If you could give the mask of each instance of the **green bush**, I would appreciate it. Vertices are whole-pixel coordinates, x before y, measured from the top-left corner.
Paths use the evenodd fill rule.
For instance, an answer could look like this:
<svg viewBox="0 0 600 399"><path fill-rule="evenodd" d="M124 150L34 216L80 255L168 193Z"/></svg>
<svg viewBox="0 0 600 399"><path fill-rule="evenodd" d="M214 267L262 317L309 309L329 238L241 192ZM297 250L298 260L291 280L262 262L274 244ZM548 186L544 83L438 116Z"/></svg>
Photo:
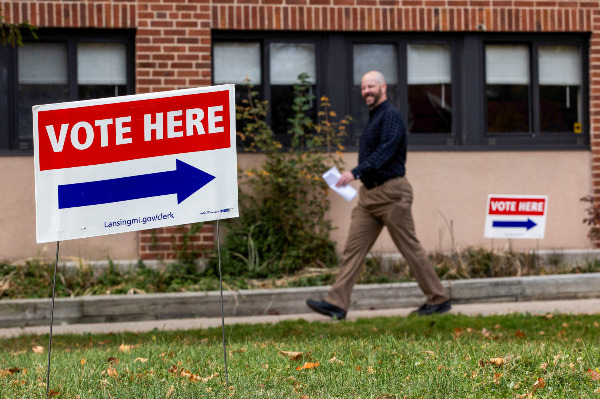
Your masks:
<svg viewBox="0 0 600 399"><path fill-rule="evenodd" d="M334 165L341 165L341 142L346 133L345 127L349 118L338 121L326 96L320 99L316 122L308 116L314 97L311 93L307 74L300 74L298 84L294 86L293 117L287 120L292 125L288 133L291 145L284 149L265 120L268 109L268 102L257 100L255 91L248 85L248 99L237 106L237 119L241 128L238 133L246 151L259 152L265 154L265 161L260 168L251 168L239 171L240 193L240 217L225 222L227 231L221 253L222 271L228 275L244 275L257 278L279 276L295 272L309 266L334 266L337 261L334 242L330 239L331 223L325 216L329 208L328 189L320 175Z"/></svg>

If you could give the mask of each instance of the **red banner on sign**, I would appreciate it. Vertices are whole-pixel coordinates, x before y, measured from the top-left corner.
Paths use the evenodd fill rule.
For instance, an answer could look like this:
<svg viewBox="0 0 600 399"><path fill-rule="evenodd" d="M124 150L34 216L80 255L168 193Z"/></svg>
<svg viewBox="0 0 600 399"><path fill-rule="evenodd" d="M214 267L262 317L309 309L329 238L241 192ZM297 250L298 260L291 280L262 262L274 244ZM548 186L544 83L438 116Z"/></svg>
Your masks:
<svg viewBox="0 0 600 399"><path fill-rule="evenodd" d="M230 148L230 117L229 90L134 101L41 111L38 115L39 163L41 171L102 164L167 155Z"/></svg>
<svg viewBox="0 0 600 399"><path fill-rule="evenodd" d="M489 205L488 214L493 215L518 215L541 216L545 214L546 203L545 199L529 198L513 198L491 197L489 201Z"/></svg>

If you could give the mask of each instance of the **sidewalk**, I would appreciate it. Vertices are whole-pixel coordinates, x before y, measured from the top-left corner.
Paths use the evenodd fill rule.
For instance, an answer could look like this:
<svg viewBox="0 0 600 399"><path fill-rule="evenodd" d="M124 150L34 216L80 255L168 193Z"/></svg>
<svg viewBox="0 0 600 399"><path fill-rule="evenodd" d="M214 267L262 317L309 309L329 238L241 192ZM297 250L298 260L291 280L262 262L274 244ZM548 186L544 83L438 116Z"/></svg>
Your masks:
<svg viewBox="0 0 600 399"><path fill-rule="evenodd" d="M461 304L454 304L450 313L470 316L519 313L542 314L552 313L577 314L600 314L600 299L576 299L572 300L560 300ZM171 331L178 330L200 329L221 327L222 319L218 317L208 317L204 318L193 318L106 323L68 324L54 324L53 329L53 335L74 334L99 334L129 332L146 332L155 329ZM230 326L238 324L276 323L283 320L331 321L330 318L314 313L301 313L297 314L245 316L231 317L225 317L225 325ZM377 317L407 316L415 307L401 308L374 310L350 310L348 314L348 320ZM30 334L37 335L49 333L49 322L47 326L0 328L0 338L7 338Z"/></svg>

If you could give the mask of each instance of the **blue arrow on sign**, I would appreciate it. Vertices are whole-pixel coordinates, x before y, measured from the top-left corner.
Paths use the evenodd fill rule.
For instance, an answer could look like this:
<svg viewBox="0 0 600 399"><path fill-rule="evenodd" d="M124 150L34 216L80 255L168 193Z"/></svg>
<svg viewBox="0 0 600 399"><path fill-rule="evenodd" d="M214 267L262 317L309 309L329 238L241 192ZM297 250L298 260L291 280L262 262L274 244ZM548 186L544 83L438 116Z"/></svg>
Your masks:
<svg viewBox="0 0 600 399"><path fill-rule="evenodd" d="M176 160L176 170L161 172L144 175L126 177L106 180L70 184L58 186L58 193L59 209L79 207L117 202L173 194L177 194L178 203L180 203L214 179L215 177L180 160Z"/></svg>
<svg viewBox="0 0 600 399"><path fill-rule="evenodd" d="M492 226L492 227L507 228L525 228L528 230L536 226L537 224L530 219L528 217L527 221L493 221Z"/></svg>

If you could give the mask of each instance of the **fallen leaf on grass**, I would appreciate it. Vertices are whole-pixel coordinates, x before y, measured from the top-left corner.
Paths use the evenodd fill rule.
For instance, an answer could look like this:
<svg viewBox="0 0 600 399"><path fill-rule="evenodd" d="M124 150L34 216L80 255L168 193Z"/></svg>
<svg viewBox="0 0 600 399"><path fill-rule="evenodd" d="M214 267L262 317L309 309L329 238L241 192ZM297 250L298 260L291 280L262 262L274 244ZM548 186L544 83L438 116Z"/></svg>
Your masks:
<svg viewBox="0 0 600 399"><path fill-rule="evenodd" d="M562 355L558 354L560 355L555 355L553 359L553 363L555 366L562 357Z"/></svg>
<svg viewBox="0 0 600 399"><path fill-rule="evenodd" d="M50 397L54 397L59 395L60 392L59 391L55 391L51 389L48 392L48 396Z"/></svg>
<svg viewBox="0 0 600 399"><path fill-rule="evenodd" d="M296 360L300 359L303 355L303 352L285 351L279 351L281 352L277 352L281 355L287 357L291 360Z"/></svg>
<svg viewBox="0 0 600 399"><path fill-rule="evenodd" d="M338 359L335 356L329 360L329 363L333 363L343 365L344 363L344 362Z"/></svg>
<svg viewBox="0 0 600 399"><path fill-rule="evenodd" d="M483 367L489 364L496 366L503 366L507 362L505 358L500 358L502 357L498 358L490 358L489 361L485 361L482 359L479 360L479 364L482 368Z"/></svg>
<svg viewBox="0 0 600 399"><path fill-rule="evenodd" d="M111 377L118 377L118 372L115 368L109 367L106 371L107 375Z"/></svg>
<svg viewBox="0 0 600 399"><path fill-rule="evenodd" d="M537 379L537 380L533 386L534 392L539 389L544 388L546 385L544 380L541 377Z"/></svg>
<svg viewBox="0 0 600 399"><path fill-rule="evenodd" d="M0 377L4 377L16 374L21 372L21 369L17 368L9 368L11 369L6 368L0 370Z"/></svg>
<svg viewBox="0 0 600 399"><path fill-rule="evenodd" d="M503 374L501 373L495 373L494 376L494 381L497 385L498 384L500 383L500 379Z"/></svg>
<svg viewBox="0 0 600 399"><path fill-rule="evenodd" d="M600 380L600 374L599 372L594 370L588 369L587 373L590 377L593 380L591 381L596 381Z"/></svg>
<svg viewBox="0 0 600 399"><path fill-rule="evenodd" d="M174 363L168 371L179 376L187 379L192 382L196 382L201 381L206 382L211 379L217 377L220 373L215 373L207 377L201 377L193 373L189 370L184 369L183 366L180 370Z"/></svg>
<svg viewBox="0 0 600 399"><path fill-rule="evenodd" d="M108 363L114 363L115 365L119 364L119 359L113 357L109 357L107 360Z"/></svg>
<svg viewBox="0 0 600 399"><path fill-rule="evenodd" d="M422 353L424 353L430 357L430 358L434 358L435 360L436 356L435 353L432 351L422 351Z"/></svg>
<svg viewBox="0 0 600 399"><path fill-rule="evenodd" d="M119 348L120 351L125 352L129 352L131 350L132 346L133 345L126 345L123 343L122 343Z"/></svg>
<svg viewBox="0 0 600 399"><path fill-rule="evenodd" d="M138 362L144 363L148 361L148 359L147 358L143 358L139 357L135 359L134 362L134 363L140 361Z"/></svg>
<svg viewBox="0 0 600 399"><path fill-rule="evenodd" d="M87 359L83 358L80 360L80 364L83 365L85 365L87 363Z"/></svg>
<svg viewBox="0 0 600 399"><path fill-rule="evenodd" d="M174 393L175 392L174 385L171 385L166 394L166 397L171 397Z"/></svg>
<svg viewBox="0 0 600 399"><path fill-rule="evenodd" d="M305 364L296 368L296 370L309 369L313 369L319 366L320 362L315 363L311 363L307 362Z"/></svg>
<svg viewBox="0 0 600 399"><path fill-rule="evenodd" d="M515 333L515 337L518 338L525 338L526 334L523 332L517 329L517 331Z"/></svg>
<svg viewBox="0 0 600 399"><path fill-rule="evenodd" d="M43 352L45 347L37 345L39 346L34 346L32 349L32 350L34 353L38 353L38 354Z"/></svg>

